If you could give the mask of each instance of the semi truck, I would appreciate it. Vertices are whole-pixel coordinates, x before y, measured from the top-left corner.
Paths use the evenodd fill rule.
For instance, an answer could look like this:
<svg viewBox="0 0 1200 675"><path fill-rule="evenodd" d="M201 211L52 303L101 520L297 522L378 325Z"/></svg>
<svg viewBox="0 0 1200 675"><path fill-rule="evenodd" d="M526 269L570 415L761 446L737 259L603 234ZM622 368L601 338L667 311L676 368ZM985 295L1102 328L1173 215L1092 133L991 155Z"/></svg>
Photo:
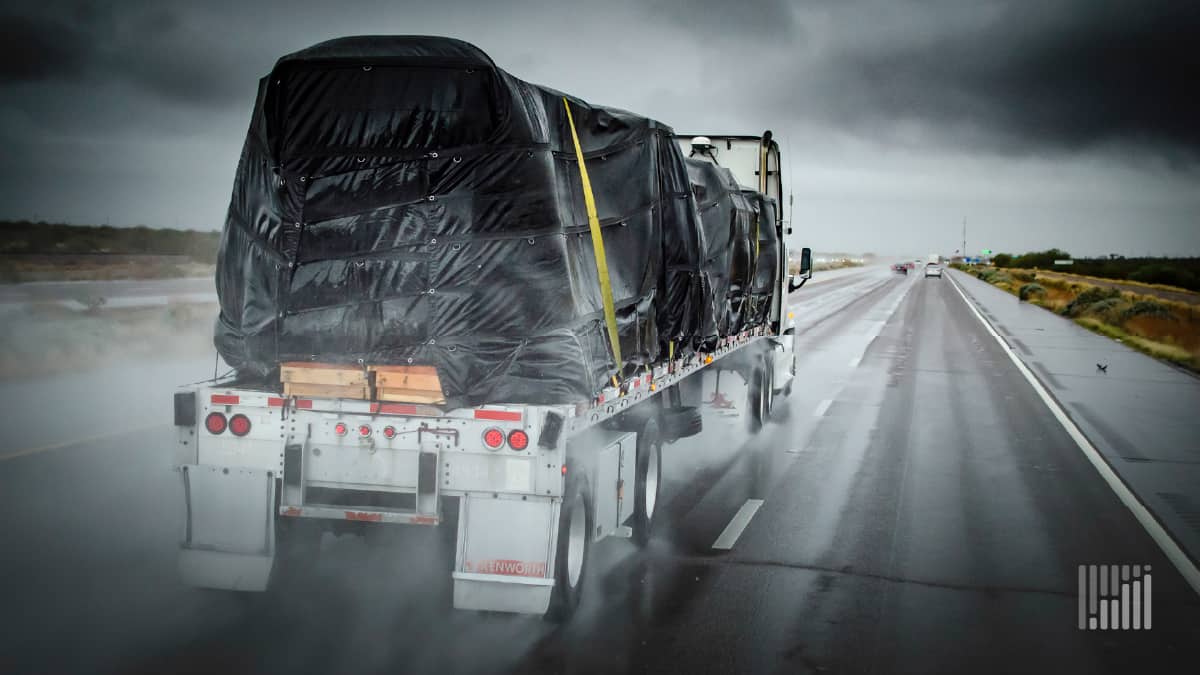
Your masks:
<svg viewBox="0 0 1200 675"><path fill-rule="evenodd" d="M255 594L274 587L318 555L323 530L369 532L383 528L435 528L446 548L454 608L569 617L580 602L592 549L609 538L626 538L644 546L659 528L664 446L702 431L702 417L695 396L704 373L734 372L746 381L747 399L739 406L752 433L767 421L777 396L789 394L795 378L794 324L787 296L811 276L811 253L803 248L800 274L788 276L786 243L790 228L777 208L769 223L780 248L765 321L686 350L671 348L654 361L618 372L592 398L533 403L490 401L481 404L304 394L244 373L179 389L174 396L174 420L178 434L175 460L186 514L177 563L182 580L194 586ZM769 132L754 136L680 135L672 138L690 162L717 165L734 176L741 188L777 205L784 197L779 146Z"/></svg>

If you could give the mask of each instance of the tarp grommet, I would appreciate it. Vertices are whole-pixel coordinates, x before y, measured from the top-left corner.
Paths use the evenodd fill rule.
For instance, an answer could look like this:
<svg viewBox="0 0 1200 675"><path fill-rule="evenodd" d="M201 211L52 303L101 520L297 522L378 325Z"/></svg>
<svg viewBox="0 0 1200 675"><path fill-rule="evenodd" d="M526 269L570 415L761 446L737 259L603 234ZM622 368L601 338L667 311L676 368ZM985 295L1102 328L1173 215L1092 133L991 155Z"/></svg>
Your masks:
<svg viewBox="0 0 1200 675"><path fill-rule="evenodd" d="M463 157L459 156L454 156L451 160L455 163L461 163Z"/></svg>

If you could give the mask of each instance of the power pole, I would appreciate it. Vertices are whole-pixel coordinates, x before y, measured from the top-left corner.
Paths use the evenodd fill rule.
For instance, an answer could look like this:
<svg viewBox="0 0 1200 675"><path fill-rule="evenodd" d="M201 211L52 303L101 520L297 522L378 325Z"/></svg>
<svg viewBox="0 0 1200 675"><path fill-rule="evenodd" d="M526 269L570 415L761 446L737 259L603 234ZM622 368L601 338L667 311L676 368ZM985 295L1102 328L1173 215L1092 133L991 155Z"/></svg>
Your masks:
<svg viewBox="0 0 1200 675"><path fill-rule="evenodd" d="M966 220L964 216L962 226L962 255L965 257L969 256L967 247L966 230Z"/></svg>

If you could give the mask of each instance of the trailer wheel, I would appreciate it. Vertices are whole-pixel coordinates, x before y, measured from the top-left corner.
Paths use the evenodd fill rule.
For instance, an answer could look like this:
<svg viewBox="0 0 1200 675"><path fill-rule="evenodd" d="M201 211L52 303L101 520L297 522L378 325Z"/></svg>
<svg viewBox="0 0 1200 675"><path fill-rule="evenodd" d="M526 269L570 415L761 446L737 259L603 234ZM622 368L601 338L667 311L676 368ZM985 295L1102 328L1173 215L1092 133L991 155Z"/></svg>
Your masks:
<svg viewBox="0 0 1200 675"><path fill-rule="evenodd" d="M753 369L747 389L747 425L749 433L756 434L761 430L767 417L767 398L766 389L770 386L766 378L765 371L760 361L759 367Z"/></svg>
<svg viewBox="0 0 1200 675"><path fill-rule="evenodd" d="M775 394L775 381L773 360L769 357L765 357L763 366L764 378L763 397L764 395L763 414L763 420L765 424L768 420L773 409Z"/></svg>
<svg viewBox="0 0 1200 675"><path fill-rule="evenodd" d="M319 556L322 531L317 523L296 518L286 517L276 517L276 549L274 562L268 582L268 591L282 591L297 583L314 569Z"/></svg>
<svg viewBox="0 0 1200 675"><path fill-rule="evenodd" d="M662 466L662 439L657 421L653 418L647 420L637 437L636 455L635 508L631 522L635 544L643 548L651 538L658 500L660 493Z"/></svg>
<svg viewBox="0 0 1200 675"><path fill-rule="evenodd" d="M592 502L586 473L578 470L569 473L559 518L555 566L555 584L546 618L557 621L565 621L574 614L582 596L588 558L590 554L593 525L592 518Z"/></svg>

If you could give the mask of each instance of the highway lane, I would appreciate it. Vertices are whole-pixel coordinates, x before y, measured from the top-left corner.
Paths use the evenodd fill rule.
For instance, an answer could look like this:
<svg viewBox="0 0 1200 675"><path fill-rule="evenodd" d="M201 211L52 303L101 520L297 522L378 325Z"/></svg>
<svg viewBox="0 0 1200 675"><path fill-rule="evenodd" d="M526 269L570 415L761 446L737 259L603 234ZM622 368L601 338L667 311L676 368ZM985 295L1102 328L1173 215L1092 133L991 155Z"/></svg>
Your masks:
<svg viewBox="0 0 1200 675"><path fill-rule="evenodd" d="M671 527L639 554L624 540L599 546L586 601L577 620L560 628L530 618L448 611L443 607L445 583L421 531L403 530L381 542L327 535L317 567L303 586L246 602L178 586L172 573L179 518L177 486L168 470L169 427L0 461L0 580L9 624L0 636L0 672L941 672L984 671L1151 672L1167 658L1196 662L1200 604L1092 469L952 288L946 283L867 270L855 281L801 290L800 383L763 433L749 439L739 416L707 410L705 434L666 448L665 515ZM1108 562L1152 564L1155 571L1155 629L1141 633L1089 633L1076 630L1075 565ZM728 553L711 548L737 512L752 498L763 503ZM722 391L736 402L745 394L736 377L723 376ZM709 396L716 382L709 379L698 395Z"/></svg>

